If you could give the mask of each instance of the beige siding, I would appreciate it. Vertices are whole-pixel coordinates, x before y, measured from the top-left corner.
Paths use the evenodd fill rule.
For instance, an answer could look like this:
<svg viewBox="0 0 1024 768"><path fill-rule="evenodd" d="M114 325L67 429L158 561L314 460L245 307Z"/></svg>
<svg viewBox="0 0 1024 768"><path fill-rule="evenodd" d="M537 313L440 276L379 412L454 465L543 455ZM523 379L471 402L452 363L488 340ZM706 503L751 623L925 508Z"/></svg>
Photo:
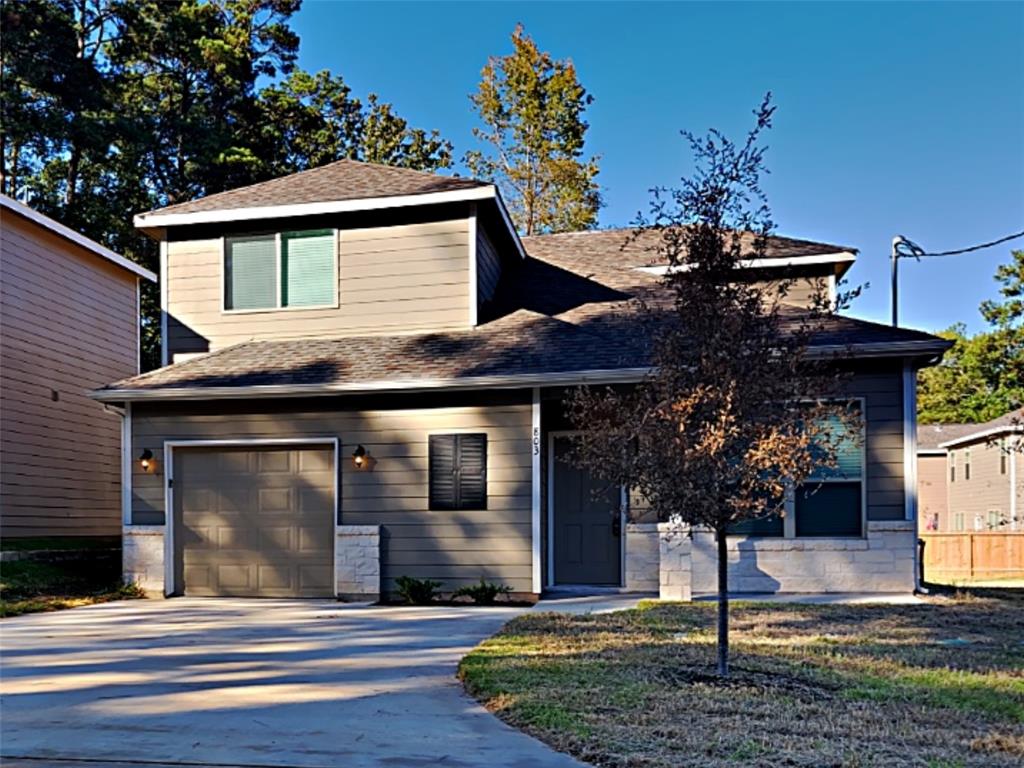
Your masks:
<svg viewBox="0 0 1024 768"><path fill-rule="evenodd" d="M120 533L120 418L86 396L87 391L138 372L138 321L136 276L19 216L5 211L0 228L0 449L0 525L4 537L48 535L116 535Z"/></svg>
<svg viewBox="0 0 1024 768"><path fill-rule="evenodd" d="M810 307L819 295L828 297L828 278L823 276L794 279L792 283L788 285L788 289L783 301L787 304L803 307ZM775 296L781 285L780 281L765 281L754 284L768 291L767 295L771 297Z"/></svg>
<svg viewBox="0 0 1024 768"><path fill-rule="evenodd" d="M197 406L164 411L154 406L137 406L133 414L133 455L149 447L157 458L153 473L143 475L136 464L133 481L133 521L138 524L160 524L164 522L163 441L170 439L221 439L337 436L341 441L340 515L343 525L382 524L382 574L385 590L392 590L395 577L405 575L442 580L447 590L485 578L510 585L517 592L531 592L531 407L527 396L503 394L487 404L468 396L415 407L405 398L402 407L360 404L352 410L340 410L345 405L307 402L303 405L249 406L246 410ZM427 447L429 434L477 430L488 434L488 509L479 511L428 511ZM368 470L355 471L350 456L361 443L371 456Z"/></svg>
<svg viewBox="0 0 1024 768"><path fill-rule="evenodd" d="M951 522L948 518L947 493L947 482L948 472L945 454L927 455L918 455L918 512L919 528L920 532L935 531L951 531ZM930 529L928 525L934 516L938 524Z"/></svg>
<svg viewBox="0 0 1024 768"><path fill-rule="evenodd" d="M949 512L951 516L960 512L964 513L965 530L988 530L988 512L996 511L1000 519L1008 521L1010 514L1010 470L1008 461L1006 474L1000 474L1000 458L1001 450L998 444L979 441L969 446L971 457L971 476L969 480L965 477L965 458L967 446L958 446L950 452L955 453L956 469L956 480L949 484Z"/></svg>
<svg viewBox="0 0 1024 768"><path fill-rule="evenodd" d="M442 221L340 230L338 308L321 309L294 309L231 313L222 311L222 241L221 237L168 242L167 257L169 354L202 352L253 339L280 339L306 337L333 337L362 334L464 328L469 324L469 223L466 217Z"/></svg>
<svg viewBox="0 0 1024 768"><path fill-rule="evenodd" d="M477 232L477 296L478 308L493 299L497 288L501 273L501 263L499 254L483 226L479 226Z"/></svg>

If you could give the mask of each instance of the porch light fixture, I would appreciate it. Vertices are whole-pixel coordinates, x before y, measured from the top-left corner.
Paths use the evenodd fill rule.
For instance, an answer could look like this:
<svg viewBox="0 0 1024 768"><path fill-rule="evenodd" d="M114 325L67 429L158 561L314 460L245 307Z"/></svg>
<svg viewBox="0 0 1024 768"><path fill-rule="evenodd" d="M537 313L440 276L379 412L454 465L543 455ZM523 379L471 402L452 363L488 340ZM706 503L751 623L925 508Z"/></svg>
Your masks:
<svg viewBox="0 0 1024 768"><path fill-rule="evenodd" d="M367 453L363 445L359 444L352 455L354 466L358 469L362 468L365 465Z"/></svg>
<svg viewBox="0 0 1024 768"><path fill-rule="evenodd" d="M153 452L147 448L143 450L139 460L141 467L144 472L149 471L153 457Z"/></svg>

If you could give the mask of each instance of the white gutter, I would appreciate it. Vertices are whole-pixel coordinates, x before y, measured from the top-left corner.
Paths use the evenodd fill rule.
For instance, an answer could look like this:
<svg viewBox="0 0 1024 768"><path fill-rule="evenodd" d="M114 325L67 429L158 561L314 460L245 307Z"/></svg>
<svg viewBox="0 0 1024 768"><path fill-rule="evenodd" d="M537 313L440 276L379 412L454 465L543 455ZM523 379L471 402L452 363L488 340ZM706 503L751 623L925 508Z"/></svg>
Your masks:
<svg viewBox="0 0 1024 768"><path fill-rule="evenodd" d="M775 268L827 264L844 264L853 263L856 259L856 254L848 251L793 257L748 259L737 262L737 268L748 269ZM647 266L634 268L638 271L657 276L661 276L689 271L693 269L693 264L682 264L674 266L668 265Z"/></svg>
<svg viewBox="0 0 1024 768"><path fill-rule="evenodd" d="M940 444L938 448L949 448L1004 434L1018 434L1024 431L1024 425L1016 425L1010 424L991 428L957 438Z"/></svg>
<svg viewBox="0 0 1024 768"><path fill-rule="evenodd" d="M946 450L937 448L920 448L920 446L917 450L917 456L944 456L948 453Z"/></svg>
<svg viewBox="0 0 1024 768"><path fill-rule="evenodd" d="M596 370L502 376L485 376L439 379L416 379L383 381L288 385L260 385L244 387L172 387L151 390L129 389L94 390L89 396L101 402L185 399L297 397L394 392L422 392L442 390L509 389L543 386L572 386L584 384L638 383L653 370L648 367L638 368Z"/></svg>
<svg viewBox="0 0 1024 768"><path fill-rule="evenodd" d="M114 264L152 282L157 282L157 276L152 272L98 243L21 203L5 195L0 194L0 206L9 210L78 245Z"/></svg>

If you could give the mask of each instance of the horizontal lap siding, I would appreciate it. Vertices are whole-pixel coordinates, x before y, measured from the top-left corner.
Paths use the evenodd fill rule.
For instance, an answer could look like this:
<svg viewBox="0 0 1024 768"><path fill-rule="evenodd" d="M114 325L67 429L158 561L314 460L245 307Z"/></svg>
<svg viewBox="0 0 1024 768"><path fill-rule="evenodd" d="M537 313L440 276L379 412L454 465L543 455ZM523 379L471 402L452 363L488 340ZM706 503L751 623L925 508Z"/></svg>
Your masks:
<svg viewBox="0 0 1024 768"><path fill-rule="evenodd" d="M504 404L410 408L370 408L353 411L305 409L297 413L259 412L225 414L188 412L161 415L158 407L136 405L133 415L134 455L149 447L156 457L155 472L143 475L136 466L133 484L133 520L139 524L163 522L163 440L320 437L338 437L341 441L341 523L348 525L382 525L382 572L384 590L393 591L395 578L404 575L442 580L446 590L478 581L480 577L510 585L516 591L531 592L531 469L530 446L531 408L524 395L521 402L511 402L506 394ZM476 511L429 511L428 504L427 446L429 433L484 432L488 435L488 509ZM350 456L360 443L369 451L371 470L356 471Z"/></svg>
<svg viewBox="0 0 1024 768"><path fill-rule="evenodd" d="M861 372L855 373L849 383L849 393L853 396L865 398L867 513L869 520L896 520L905 518L904 496L903 408L902 403L902 369L900 361L863 367Z"/></svg>
<svg viewBox="0 0 1024 768"><path fill-rule="evenodd" d="M964 513L965 530L974 530L977 516L981 518L983 530L987 529L989 511L998 511L1000 518L1010 519L1010 469L1008 461L1006 474L1000 474L1000 457L1002 450L998 442L989 442L982 440L968 446L957 446L951 450L956 462L956 479L949 484L949 510L951 514ZM971 479L966 480L966 448L971 451Z"/></svg>
<svg viewBox="0 0 1024 768"><path fill-rule="evenodd" d="M234 313L222 313L222 242L220 237L168 242L168 329L170 354L200 352L252 339L279 339L309 337L331 337L369 333L460 328L467 327L469 294L469 224L465 217L445 221L340 230L340 246L338 308Z"/></svg>
<svg viewBox="0 0 1024 768"><path fill-rule="evenodd" d="M69 535L117 535L120 531L120 418L86 396L89 390L137 373L137 337L136 276L14 214L4 213L0 234L0 399L3 411L0 432L0 524L4 536ZM60 396L55 402L50 393L55 390Z"/></svg>

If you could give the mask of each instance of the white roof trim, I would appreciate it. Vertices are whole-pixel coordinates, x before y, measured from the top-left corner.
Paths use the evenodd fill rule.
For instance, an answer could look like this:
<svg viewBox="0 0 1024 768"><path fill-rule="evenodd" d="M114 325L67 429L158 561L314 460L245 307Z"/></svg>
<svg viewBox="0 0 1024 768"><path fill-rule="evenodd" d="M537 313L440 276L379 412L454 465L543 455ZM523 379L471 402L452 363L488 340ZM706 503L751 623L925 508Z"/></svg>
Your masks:
<svg viewBox="0 0 1024 768"><path fill-rule="evenodd" d="M943 443L939 444L939 448L948 448L957 446L962 444L969 443L1003 434L1011 434L1024 432L1024 425L1016 424L1009 424L983 430L956 438Z"/></svg>
<svg viewBox="0 0 1024 768"><path fill-rule="evenodd" d="M157 277L154 273L62 224L5 195L0 194L0 206L9 210L82 247L124 269L153 282L157 282Z"/></svg>
<svg viewBox="0 0 1024 768"><path fill-rule="evenodd" d="M918 447L917 453L920 457L921 455L928 456L945 456L947 452L945 449L937 448L924 448Z"/></svg>
<svg viewBox="0 0 1024 768"><path fill-rule="evenodd" d="M856 259L854 252L842 251L841 252L792 257L749 259L738 262L737 267L743 269L776 268L823 264L842 263L853 263ZM670 273L685 272L693 268L689 263L675 266L665 265L638 267L634 269L651 275L662 276Z"/></svg>
<svg viewBox="0 0 1024 768"><path fill-rule="evenodd" d="M389 196L348 200L251 207L230 208L182 213L162 213L158 211L136 215L133 224L138 228L153 228L173 226L255 220L370 210L497 198L497 192L494 184L466 189L419 194Z"/></svg>
<svg viewBox="0 0 1024 768"><path fill-rule="evenodd" d="M245 387L184 387L147 390L94 390L90 396L102 402L114 402L126 400L202 399L225 397L242 398L321 396L329 395L395 392L420 392L438 390L465 390L495 388L508 389L538 386L570 386L587 383L593 384L632 383L641 381L653 369L641 368L577 371L558 373L526 374L511 376L484 376L459 378L392 380L322 384L278 385L261 385Z"/></svg>

